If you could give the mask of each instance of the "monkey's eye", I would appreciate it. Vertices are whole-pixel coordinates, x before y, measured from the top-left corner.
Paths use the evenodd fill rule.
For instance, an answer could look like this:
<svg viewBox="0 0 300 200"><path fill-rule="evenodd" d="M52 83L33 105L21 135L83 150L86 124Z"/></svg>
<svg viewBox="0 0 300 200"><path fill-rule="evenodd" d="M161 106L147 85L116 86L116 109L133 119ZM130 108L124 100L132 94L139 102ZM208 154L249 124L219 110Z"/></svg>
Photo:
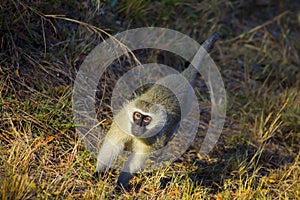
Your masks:
<svg viewBox="0 0 300 200"><path fill-rule="evenodd" d="M135 112L134 115L134 119L138 120L142 118L142 117L141 113L137 112Z"/></svg>
<svg viewBox="0 0 300 200"><path fill-rule="evenodd" d="M148 124L151 122L152 118L148 116L144 118L143 121Z"/></svg>

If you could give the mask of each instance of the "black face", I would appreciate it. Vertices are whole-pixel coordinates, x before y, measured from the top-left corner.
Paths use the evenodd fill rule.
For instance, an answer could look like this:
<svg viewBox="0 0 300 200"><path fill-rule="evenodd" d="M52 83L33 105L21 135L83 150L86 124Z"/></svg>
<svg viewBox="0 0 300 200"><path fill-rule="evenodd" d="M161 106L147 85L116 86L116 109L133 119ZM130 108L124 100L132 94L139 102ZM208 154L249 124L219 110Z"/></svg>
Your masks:
<svg viewBox="0 0 300 200"><path fill-rule="evenodd" d="M142 136L146 129L146 126L150 124L152 119L150 116L141 114L140 112L134 112L133 115L133 122L134 122L132 126L132 133L136 136Z"/></svg>

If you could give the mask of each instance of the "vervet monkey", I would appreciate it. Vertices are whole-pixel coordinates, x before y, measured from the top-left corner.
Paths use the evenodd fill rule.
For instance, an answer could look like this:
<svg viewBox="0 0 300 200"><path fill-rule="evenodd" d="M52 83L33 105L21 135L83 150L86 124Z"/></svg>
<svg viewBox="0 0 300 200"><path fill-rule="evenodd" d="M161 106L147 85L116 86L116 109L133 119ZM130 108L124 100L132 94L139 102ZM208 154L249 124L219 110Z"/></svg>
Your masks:
<svg viewBox="0 0 300 200"><path fill-rule="evenodd" d="M165 146L172 136L179 124L183 112L188 112L190 104L189 99L192 99L189 94L187 83L183 83L177 80L174 85L174 77L170 75L154 84L147 92L125 104L114 118L111 127L106 136L97 157L96 173L101 172L106 172L113 163L116 157L121 154L124 148L129 149L132 151L123 169L118 178L117 183L121 187L126 188L130 180L138 170L140 170L148 158L150 153ZM209 50L218 38L218 34L214 33L208 40L206 40L195 56L190 66L180 74L183 77L191 83L195 78L198 71L193 66L199 66L202 58L197 56L203 56L204 52ZM181 95L175 95L172 91L172 86L176 91L180 91ZM181 101L185 102L183 106L180 102ZM182 83L183 87L180 87Z"/></svg>

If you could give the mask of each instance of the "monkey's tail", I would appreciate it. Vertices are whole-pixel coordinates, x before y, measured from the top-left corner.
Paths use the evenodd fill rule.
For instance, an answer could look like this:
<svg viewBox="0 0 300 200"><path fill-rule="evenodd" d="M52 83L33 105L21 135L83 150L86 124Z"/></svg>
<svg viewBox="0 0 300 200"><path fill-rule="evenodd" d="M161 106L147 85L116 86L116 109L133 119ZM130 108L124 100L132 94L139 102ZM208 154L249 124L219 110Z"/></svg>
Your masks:
<svg viewBox="0 0 300 200"><path fill-rule="evenodd" d="M182 74L189 82L193 82L195 80L197 72L199 71L202 66L203 61L204 59L208 54L208 53L213 46L215 42L219 39L220 35L218 34L220 33L214 32L201 46L193 58L188 68L183 71Z"/></svg>
<svg viewBox="0 0 300 200"><path fill-rule="evenodd" d="M219 33L215 32L202 44L202 47L207 51L208 51L213 47L214 43L218 40L220 36Z"/></svg>

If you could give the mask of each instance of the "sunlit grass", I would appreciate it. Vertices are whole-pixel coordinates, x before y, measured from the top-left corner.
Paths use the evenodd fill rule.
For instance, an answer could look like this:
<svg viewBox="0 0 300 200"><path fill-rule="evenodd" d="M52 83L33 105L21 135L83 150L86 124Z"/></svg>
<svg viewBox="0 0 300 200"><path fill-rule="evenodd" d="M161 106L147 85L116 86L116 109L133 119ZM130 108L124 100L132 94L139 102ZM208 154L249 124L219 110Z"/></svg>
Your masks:
<svg viewBox="0 0 300 200"><path fill-rule="evenodd" d="M6 199L140 199L296 199L300 197L300 150L300 111L299 46L297 42L297 19L293 13L291 5L283 5L275 15L265 20L256 17L252 20L241 16L237 9L247 10L247 4L240 5L238 1L146 1L125 1L106 11L105 18L111 20L112 27L116 27L114 19L121 20L124 26L114 30L104 27L103 18L96 16L98 1L88 7L84 4L68 5L61 1L51 2L51 14L41 5L30 5L17 0L0 6L7 13L16 13L10 19L1 14L1 18L10 21L9 28L2 19L0 25L6 30L1 39L0 66L0 199ZM111 171L97 181L93 179L96 159L88 152L75 129L72 113L72 83L79 65L92 48L101 40L127 27L135 27L142 25L154 25L172 28L187 34L200 41L216 29L224 35L215 46L212 55L222 73L228 96L227 118L223 133L217 145L208 158L201 158L198 153L201 144L198 138L185 154L175 162L157 170L140 172L131 181L132 190L127 193L115 193L115 182L120 170ZM94 24L67 16L62 16L54 10L59 4L65 12L72 8L82 16L89 16ZM207 123L209 114L203 109L203 121ZM99 115L112 117L104 108ZM150 55L149 60L158 60L157 55ZM110 91L112 86L108 83L105 92ZM39 6L45 14L38 12ZM260 10L270 12L267 7ZM109 126L109 119L103 126ZM94 15L98 20L92 19Z"/></svg>

